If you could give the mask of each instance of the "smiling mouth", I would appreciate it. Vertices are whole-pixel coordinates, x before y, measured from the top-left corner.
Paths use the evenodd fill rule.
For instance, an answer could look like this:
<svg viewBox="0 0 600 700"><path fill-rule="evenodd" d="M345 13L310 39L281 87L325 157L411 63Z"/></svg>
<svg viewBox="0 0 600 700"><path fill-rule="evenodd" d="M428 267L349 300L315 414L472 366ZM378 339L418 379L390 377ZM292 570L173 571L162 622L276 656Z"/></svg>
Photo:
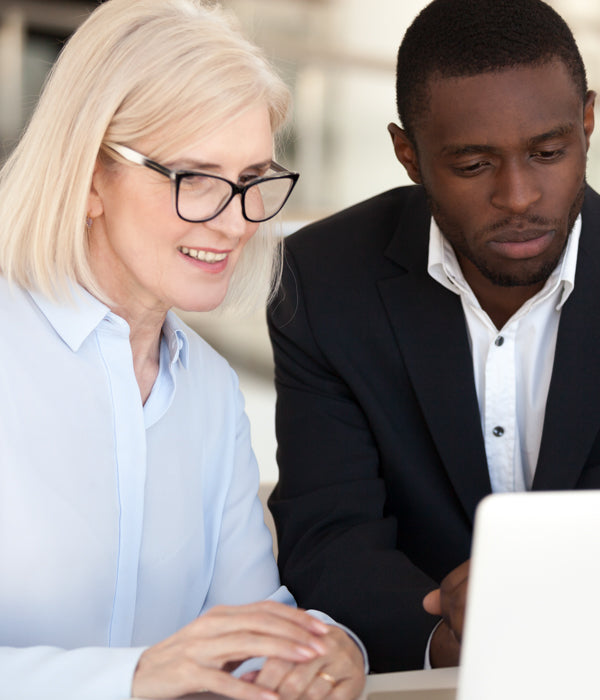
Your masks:
<svg viewBox="0 0 600 700"><path fill-rule="evenodd" d="M198 249L191 249L183 246L178 248L180 252L187 256L200 261L210 263L214 263L223 261L227 257L228 253L215 253L215 252Z"/></svg>

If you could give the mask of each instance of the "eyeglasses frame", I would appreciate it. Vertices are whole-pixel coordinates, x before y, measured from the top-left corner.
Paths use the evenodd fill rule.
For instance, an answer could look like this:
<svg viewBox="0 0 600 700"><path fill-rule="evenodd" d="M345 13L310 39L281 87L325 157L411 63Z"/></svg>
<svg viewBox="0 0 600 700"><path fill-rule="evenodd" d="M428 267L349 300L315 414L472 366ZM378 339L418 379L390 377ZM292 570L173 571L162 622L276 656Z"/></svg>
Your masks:
<svg viewBox="0 0 600 700"><path fill-rule="evenodd" d="M181 219L190 223L202 223L210 221L220 215L230 203L236 195L240 194L242 214L244 219L252 223L262 223L273 218L282 210L293 190L299 177L299 173L288 170L274 161L271 161L270 168L280 174L278 175L262 176L255 178L241 186L221 176L199 171L185 170L173 170L153 160L133 149L122 144L104 143L106 147L116 153L129 162L146 167L167 177L171 182L173 189L173 202L176 214ZM179 210L179 192L181 180L185 177L198 175L222 181L229 185L231 189L231 194L224 202L217 212L206 218L200 219L190 219L183 216ZM247 215L245 205L245 195L247 190L264 182L279 179L291 179L292 184L280 207L274 213L263 219L252 219Z"/></svg>

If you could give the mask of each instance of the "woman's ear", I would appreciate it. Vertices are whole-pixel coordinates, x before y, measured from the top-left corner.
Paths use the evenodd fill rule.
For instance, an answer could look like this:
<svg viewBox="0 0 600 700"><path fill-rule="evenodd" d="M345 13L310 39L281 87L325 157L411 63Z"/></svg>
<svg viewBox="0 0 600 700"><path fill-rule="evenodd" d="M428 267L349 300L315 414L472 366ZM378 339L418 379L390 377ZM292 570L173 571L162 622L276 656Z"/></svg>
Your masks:
<svg viewBox="0 0 600 700"><path fill-rule="evenodd" d="M101 194L102 189L101 184L104 173L104 167L98 159L97 160L94 169L90 188L90 192L88 196L87 215L92 219L101 215L104 211L103 202Z"/></svg>
<svg viewBox="0 0 600 700"><path fill-rule="evenodd" d="M404 130L394 123L388 124L388 131L391 137L396 157L404 167L411 180L417 184L422 184L416 149Z"/></svg>

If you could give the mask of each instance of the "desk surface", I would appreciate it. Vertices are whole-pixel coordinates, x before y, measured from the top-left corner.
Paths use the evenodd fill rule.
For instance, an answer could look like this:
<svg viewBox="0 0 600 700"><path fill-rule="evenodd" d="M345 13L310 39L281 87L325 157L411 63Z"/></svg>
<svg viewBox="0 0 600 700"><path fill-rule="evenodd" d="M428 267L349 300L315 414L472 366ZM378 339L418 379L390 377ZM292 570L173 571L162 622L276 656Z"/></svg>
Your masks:
<svg viewBox="0 0 600 700"><path fill-rule="evenodd" d="M458 668L448 668L446 669L439 669L378 674L374 674L367 676L366 686L358 700L367 700L367 696L371 693L407 690L456 689ZM224 697L211 693L203 693L186 696L186 700L220 700ZM423 700L427 700L424 696Z"/></svg>
<svg viewBox="0 0 600 700"><path fill-rule="evenodd" d="M439 669L368 675L365 688L359 700L365 700L370 693L403 690L456 689L457 685L458 668L444 668Z"/></svg>

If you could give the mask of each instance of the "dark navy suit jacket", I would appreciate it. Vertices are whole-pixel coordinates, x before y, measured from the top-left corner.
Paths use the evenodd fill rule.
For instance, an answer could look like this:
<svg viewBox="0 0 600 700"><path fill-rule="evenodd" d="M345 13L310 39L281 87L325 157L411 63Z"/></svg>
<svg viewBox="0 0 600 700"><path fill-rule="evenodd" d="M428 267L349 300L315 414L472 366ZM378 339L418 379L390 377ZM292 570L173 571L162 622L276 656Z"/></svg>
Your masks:
<svg viewBox="0 0 600 700"><path fill-rule="evenodd" d="M427 272L430 214L422 188L416 186L391 190L304 229L287 240L282 287L268 314L276 367L278 460L281 480L269 501L278 529L280 574L301 606L321 609L359 633L368 648L372 670L380 672L422 667L426 641L436 621L422 610L421 599L450 571L469 557L475 505L491 491L466 326L459 296L434 281ZM555 358L533 488L537 490L600 488L600 197L588 187L582 211L583 220L574 290L562 309Z"/></svg>

